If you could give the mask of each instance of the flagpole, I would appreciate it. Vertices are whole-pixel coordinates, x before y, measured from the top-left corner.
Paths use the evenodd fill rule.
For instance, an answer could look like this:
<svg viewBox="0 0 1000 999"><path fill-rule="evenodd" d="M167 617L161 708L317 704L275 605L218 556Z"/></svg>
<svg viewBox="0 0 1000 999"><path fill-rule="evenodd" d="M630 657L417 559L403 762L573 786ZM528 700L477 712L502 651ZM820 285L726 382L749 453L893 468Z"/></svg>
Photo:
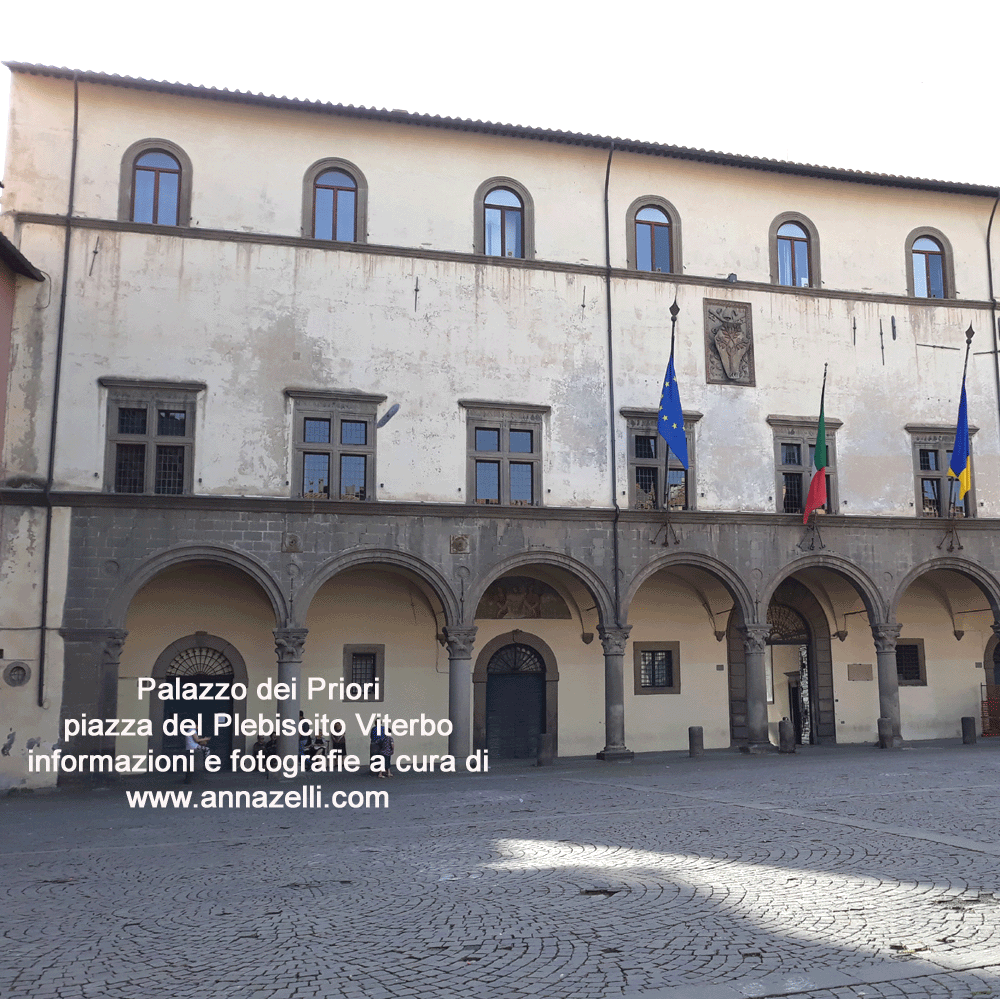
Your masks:
<svg viewBox="0 0 1000 999"><path fill-rule="evenodd" d="M670 512L669 477L669 457L670 451L669 442L664 438L665 453L663 503L663 506L668 516ZM676 322L679 311L675 291L675 299L669 310L671 315L671 331L670 360L672 361L674 354Z"/></svg>
<svg viewBox="0 0 1000 999"><path fill-rule="evenodd" d="M949 519L954 519L957 505L955 499L956 487L960 485L959 479L955 479L949 474L946 479L949 486ZM975 332L970 323L969 327L965 332L967 344L963 368L962 391L964 394L967 372L968 362L971 351L971 345Z"/></svg>

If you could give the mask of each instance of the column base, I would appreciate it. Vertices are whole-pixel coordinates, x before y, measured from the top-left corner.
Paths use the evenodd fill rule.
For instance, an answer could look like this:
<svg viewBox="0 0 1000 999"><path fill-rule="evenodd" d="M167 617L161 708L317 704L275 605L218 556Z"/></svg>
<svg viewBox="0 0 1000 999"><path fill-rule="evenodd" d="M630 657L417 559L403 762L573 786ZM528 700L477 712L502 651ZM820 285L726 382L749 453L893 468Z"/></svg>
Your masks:
<svg viewBox="0 0 1000 999"><path fill-rule="evenodd" d="M631 762L634 758L635 753L623 746L621 747L606 747L595 755L597 759L607 762Z"/></svg>
<svg viewBox="0 0 1000 999"><path fill-rule="evenodd" d="M747 743L739 747L741 753L752 755L762 755L777 752L777 747L768 741L767 742Z"/></svg>
<svg viewBox="0 0 1000 999"><path fill-rule="evenodd" d="M891 719L882 717L877 720L878 739L877 746L882 749L898 749L903 747L903 741L901 735L894 731L894 727Z"/></svg>

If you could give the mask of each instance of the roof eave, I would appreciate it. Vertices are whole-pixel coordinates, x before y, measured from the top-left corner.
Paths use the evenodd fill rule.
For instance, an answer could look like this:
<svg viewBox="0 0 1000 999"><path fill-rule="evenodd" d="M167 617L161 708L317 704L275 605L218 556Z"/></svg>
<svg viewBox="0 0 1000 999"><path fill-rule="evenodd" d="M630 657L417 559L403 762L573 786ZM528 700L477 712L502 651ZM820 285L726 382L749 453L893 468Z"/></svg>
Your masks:
<svg viewBox="0 0 1000 999"><path fill-rule="evenodd" d="M608 148L613 144L618 151L695 161L729 167L787 174L844 182L990 197L999 196L1000 187L900 176L777 160L657 143L526 126L332 103L192 85L11 61L2 63L12 72L66 79L76 79L83 82L185 96L279 108L294 108L305 111L409 125L440 128L591 147Z"/></svg>

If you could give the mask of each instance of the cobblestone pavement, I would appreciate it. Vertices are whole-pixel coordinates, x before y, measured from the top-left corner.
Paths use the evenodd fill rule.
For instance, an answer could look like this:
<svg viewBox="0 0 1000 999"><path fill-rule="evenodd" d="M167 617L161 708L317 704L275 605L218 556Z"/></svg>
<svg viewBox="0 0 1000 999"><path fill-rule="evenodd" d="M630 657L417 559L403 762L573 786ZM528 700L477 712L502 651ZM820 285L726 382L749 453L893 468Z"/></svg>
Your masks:
<svg viewBox="0 0 1000 999"><path fill-rule="evenodd" d="M517 764L495 765L488 775L399 776L390 782L359 775L324 777L323 790L388 790L390 809L130 809L124 789L181 787L139 780L112 788L14 796L0 801L0 997L19 999L137 999L168 994L174 999L308 999L312 997L546 999L739 999L752 996L798 995L814 999L1000 996L1000 743L972 747L921 744L893 753L861 747L811 747L792 757L664 754L621 765L574 759L543 769ZM218 776L194 785L195 801L204 790L290 790L303 783Z"/></svg>

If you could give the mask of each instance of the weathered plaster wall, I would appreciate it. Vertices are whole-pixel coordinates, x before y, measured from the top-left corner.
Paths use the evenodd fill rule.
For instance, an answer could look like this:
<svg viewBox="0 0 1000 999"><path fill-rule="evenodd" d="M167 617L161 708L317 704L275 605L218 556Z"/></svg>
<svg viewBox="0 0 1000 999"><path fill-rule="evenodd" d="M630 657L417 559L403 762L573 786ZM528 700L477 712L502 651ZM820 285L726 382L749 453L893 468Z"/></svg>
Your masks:
<svg viewBox="0 0 1000 999"><path fill-rule="evenodd" d="M0 678L0 789L40 787L55 784L54 775L28 773L29 751L49 752L60 739L59 720L63 675L63 644L59 634L66 588L70 511L66 508L53 510L49 597L43 691L39 705L39 678L42 562L44 555L45 510L41 507L0 506L0 608L4 609L0 623L0 671L14 660L27 664L30 676L24 685L10 686Z"/></svg>

